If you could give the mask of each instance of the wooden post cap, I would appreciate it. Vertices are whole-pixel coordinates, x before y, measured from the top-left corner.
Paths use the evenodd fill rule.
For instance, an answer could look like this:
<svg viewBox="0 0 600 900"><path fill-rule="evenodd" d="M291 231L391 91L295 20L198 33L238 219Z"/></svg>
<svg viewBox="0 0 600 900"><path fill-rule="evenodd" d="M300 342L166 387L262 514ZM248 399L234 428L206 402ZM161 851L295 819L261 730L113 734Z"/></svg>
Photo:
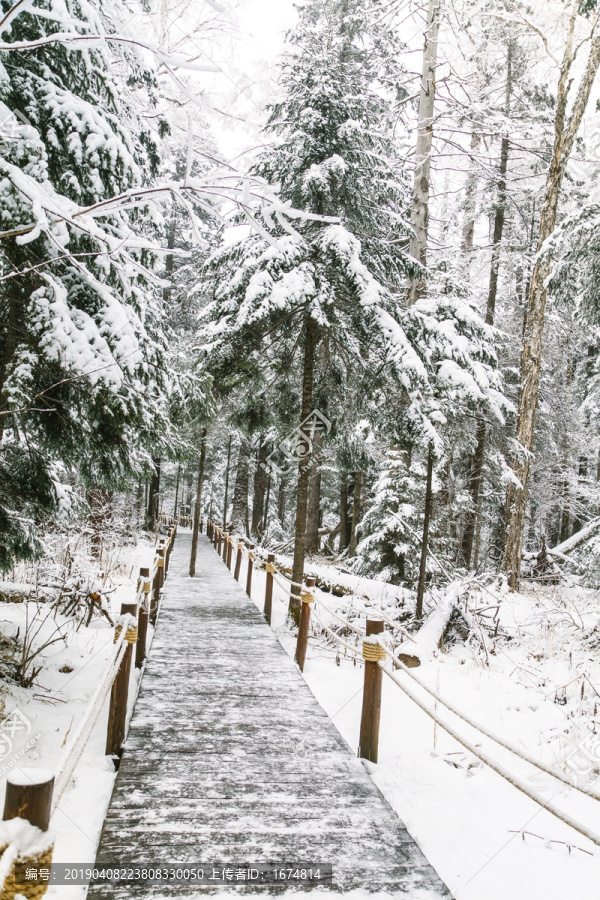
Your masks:
<svg viewBox="0 0 600 900"><path fill-rule="evenodd" d="M52 796L54 784L54 776L50 770L39 768L23 768L11 770L7 776L6 790L3 820L21 818L43 831L48 830L50 820Z"/></svg>

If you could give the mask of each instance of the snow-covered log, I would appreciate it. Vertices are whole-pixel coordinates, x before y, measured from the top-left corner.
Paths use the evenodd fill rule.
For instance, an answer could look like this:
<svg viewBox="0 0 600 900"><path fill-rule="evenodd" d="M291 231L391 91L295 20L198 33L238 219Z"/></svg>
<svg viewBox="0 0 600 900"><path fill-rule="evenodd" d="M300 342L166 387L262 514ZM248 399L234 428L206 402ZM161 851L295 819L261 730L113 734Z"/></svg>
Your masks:
<svg viewBox="0 0 600 900"><path fill-rule="evenodd" d="M417 667L431 657L440 644L457 602L460 590L460 584L451 585L444 599L428 617L413 639L402 643L395 655L407 667Z"/></svg>

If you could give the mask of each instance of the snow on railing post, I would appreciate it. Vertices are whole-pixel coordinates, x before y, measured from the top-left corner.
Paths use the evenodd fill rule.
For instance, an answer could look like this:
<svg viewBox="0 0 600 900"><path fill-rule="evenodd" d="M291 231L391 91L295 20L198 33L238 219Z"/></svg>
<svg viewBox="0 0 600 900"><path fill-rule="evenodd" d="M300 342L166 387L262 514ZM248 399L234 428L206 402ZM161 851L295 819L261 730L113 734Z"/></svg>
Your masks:
<svg viewBox="0 0 600 900"><path fill-rule="evenodd" d="M242 558L242 544L238 542L236 559L234 577L239 582L241 566Z"/></svg>
<svg viewBox="0 0 600 900"><path fill-rule="evenodd" d="M275 570L275 554L268 554L268 560L266 566L266 585L265 592L264 615L266 620L269 625L271 624L272 608L273 582L273 577Z"/></svg>
<svg viewBox="0 0 600 900"><path fill-rule="evenodd" d="M136 668L141 668L146 657L146 646L147 632L151 594L150 572L149 568L140 568L140 573L139 577L141 584L141 602L138 617L138 638L136 646L136 657L135 664Z"/></svg>
<svg viewBox="0 0 600 900"><path fill-rule="evenodd" d="M3 822L17 817L25 820L42 831L47 831L49 826L54 785L54 776L50 771L43 769L26 768L12 770L7 777Z"/></svg>
<svg viewBox="0 0 600 900"><path fill-rule="evenodd" d="M379 665L379 660L386 658L385 650L380 644L377 636L384 631L384 622L379 620L367 619L366 626L366 637L363 643L363 656L365 664L363 698L358 755L376 764L378 757L378 747L383 673Z"/></svg>
<svg viewBox="0 0 600 900"><path fill-rule="evenodd" d="M165 582L164 572L165 554L165 548L160 546L156 548L156 573L152 587L152 606L150 612L150 621L154 627L158 614L158 607L160 600L160 593Z"/></svg>
<svg viewBox="0 0 600 900"><path fill-rule="evenodd" d="M254 544L248 544L248 564L246 586L246 592L249 597L251 597L251 590L252 580L253 566L254 554L253 553L255 546Z"/></svg>
<svg viewBox="0 0 600 900"><path fill-rule="evenodd" d="M137 604L121 604L121 616L135 617L132 623L131 618L125 619L118 624L115 633L115 640L118 639L121 629L125 627L127 645L111 690L107 732L106 754L113 756L117 768L125 736L129 684L133 647L137 640L137 626L136 622Z"/></svg>
<svg viewBox="0 0 600 900"><path fill-rule="evenodd" d="M315 577L306 577L306 590L301 592L301 606L296 649L295 656L295 660L302 672L305 664L310 623L311 605L314 601L314 596L312 590L315 585Z"/></svg>
<svg viewBox="0 0 600 900"><path fill-rule="evenodd" d="M154 573L152 581L151 598L149 613L150 622L154 626L156 622L160 593L160 572L157 564L157 557L155 557Z"/></svg>

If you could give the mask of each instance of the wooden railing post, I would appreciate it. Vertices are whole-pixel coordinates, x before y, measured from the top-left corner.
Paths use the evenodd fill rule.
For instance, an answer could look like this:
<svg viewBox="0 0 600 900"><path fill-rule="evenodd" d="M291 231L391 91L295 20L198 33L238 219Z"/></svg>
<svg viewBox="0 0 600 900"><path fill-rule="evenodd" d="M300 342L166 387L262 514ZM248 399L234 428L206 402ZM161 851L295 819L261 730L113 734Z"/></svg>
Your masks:
<svg viewBox="0 0 600 900"><path fill-rule="evenodd" d="M199 529L200 533L203 533L204 521L202 517L200 519L199 525Z"/></svg>
<svg viewBox="0 0 600 900"><path fill-rule="evenodd" d="M49 826L54 782L54 777L48 770L40 769L15 769L8 773L7 778L3 819L5 821L18 817L28 821L42 831L47 831Z"/></svg>
<svg viewBox="0 0 600 900"><path fill-rule="evenodd" d="M229 538L229 534L226 532L224 532L223 535L222 560L226 563L227 559L227 554Z"/></svg>
<svg viewBox="0 0 600 900"><path fill-rule="evenodd" d="M238 542L236 558L234 577L239 582L240 573L242 557L242 545Z"/></svg>
<svg viewBox="0 0 600 900"><path fill-rule="evenodd" d="M251 587L252 582L253 562L254 556L253 552L254 548L254 544L248 544L248 565L246 585L246 592L249 597L251 597Z"/></svg>
<svg viewBox="0 0 600 900"><path fill-rule="evenodd" d="M314 597L311 590L315 584L315 578L311 577L306 577L306 586L307 590L302 592L301 597L301 606L297 640L295 659L301 671L303 671L305 663L307 648L310 622L311 606L314 601Z"/></svg>
<svg viewBox="0 0 600 900"><path fill-rule="evenodd" d="M152 592L152 601L150 613L150 621L153 627L156 623L161 590L163 582L162 577L163 570L162 565L163 559L162 555L165 551L160 547L156 549L157 565L156 573L154 577Z"/></svg>
<svg viewBox="0 0 600 900"><path fill-rule="evenodd" d="M374 763L378 761L378 746L381 706L382 678L383 674L378 661L385 658L385 650L377 643L369 642L368 638L382 633L384 629L384 622L367 618L366 627L367 640L363 641L363 656L365 663L363 699L359 744L359 756Z"/></svg>
<svg viewBox="0 0 600 900"><path fill-rule="evenodd" d="M264 612L265 618L268 624L271 625L272 607L273 583L273 574L275 570L274 561L275 563L275 554L268 554L268 559L266 567L266 582L265 595Z"/></svg>
<svg viewBox="0 0 600 900"><path fill-rule="evenodd" d="M232 560L232 556L233 540L231 536L229 536L227 542L227 557L226 561L228 569L231 570Z"/></svg>
<svg viewBox="0 0 600 900"><path fill-rule="evenodd" d="M126 639L126 648L114 682L112 686L109 711L106 748L106 755L120 755L125 736L125 729L127 712L128 692L131 664L133 653L133 644ZM121 614L128 613L135 616L137 612L137 604L121 604Z"/></svg>
<svg viewBox="0 0 600 900"><path fill-rule="evenodd" d="M138 614L138 638L136 646L136 655L135 664L136 668L141 668L146 657L146 649L147 631L149 616L149 607L151 595L151 584L149 580L150 573L149 568L140 568L140 573L139 577L142 583L141 600L142 600Z"/></svg>

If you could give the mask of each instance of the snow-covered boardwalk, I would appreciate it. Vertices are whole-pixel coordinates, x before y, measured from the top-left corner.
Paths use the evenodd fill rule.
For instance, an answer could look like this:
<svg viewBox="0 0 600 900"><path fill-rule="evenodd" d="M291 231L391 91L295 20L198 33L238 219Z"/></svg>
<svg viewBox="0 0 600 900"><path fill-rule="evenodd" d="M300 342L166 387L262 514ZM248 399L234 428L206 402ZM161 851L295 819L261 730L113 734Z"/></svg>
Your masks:
<svg viewBox="0 0 600 900"><path fill-rule="evenodd" d="M98 851L98 864L107 866L164 867L235 867L273 862L282 865L333 864L333 884L327 889L342 893L355 889L389 892L415 900L450 896L442 882L309 690L301 674L262 617L205 538L200 541L196 579L187 577L191 537L183 532L175 543L162 608ZM160 886L91 886L87 898L187 897L224 887ZM225 890L278 890L229 882Z"/></svg>

